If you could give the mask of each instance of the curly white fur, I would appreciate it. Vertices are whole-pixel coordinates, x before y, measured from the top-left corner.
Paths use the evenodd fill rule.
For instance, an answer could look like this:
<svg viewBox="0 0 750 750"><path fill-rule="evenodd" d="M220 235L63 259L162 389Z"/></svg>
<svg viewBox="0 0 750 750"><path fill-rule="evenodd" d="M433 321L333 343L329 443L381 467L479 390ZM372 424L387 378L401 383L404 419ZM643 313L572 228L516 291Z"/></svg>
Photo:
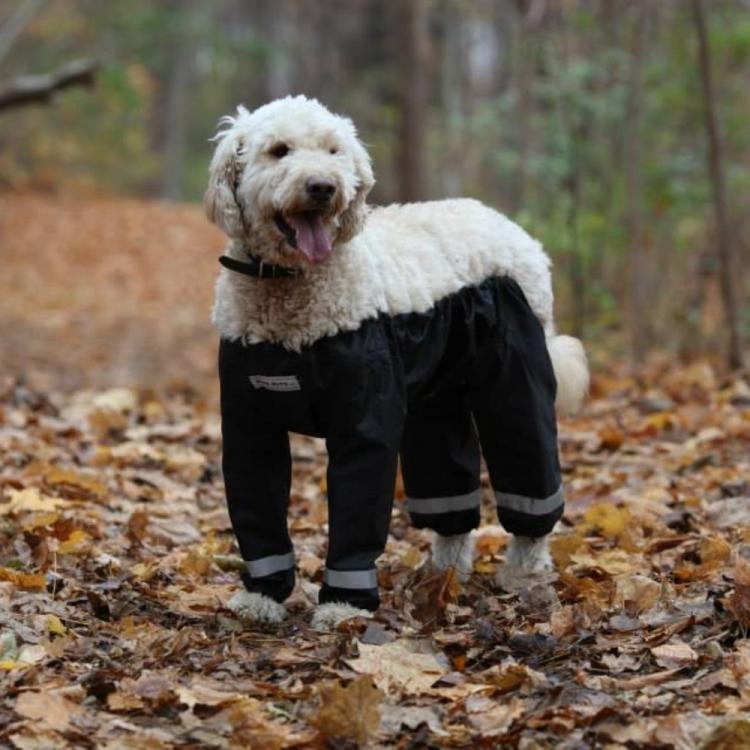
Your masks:
<svg viewBox="0 0 750 750"><path fill-rule="evenodd" d="M210 169L210 182L205 198L207 213L231 238L226 253L241 260L247 250L267 261L301 268L301 277L273 280L248 278L225 269L219 274L212 320L223 337L233 339L245 338L249 343L271 341L295 351L327 335L357 328L363 320L379 315L429 311L440 298L493 276L510 276L518 282L545 330L559 387L559 407L566 412L576 408L588 385L588 372L582 346L575 339L555 336L549 259L538 242L503 215L471 198L369 208L364 201L374 182L370 161L350 120L333 114L319 103L300 96L273 101L251 113L240 107L236 116L224 118ZM303 210L307 180L323 178L336 186L335 198L323 217L334 251L325 262L313 264L289 244L275 222L276 215ZM272 156L275 143L290 147L283 159Z"/></svg>
<svg viewBox="0 0 750 750"><path fill-rule="evenodd" d="M260 593L242 590L234 594L228 602L226 606L240 618L256 622L274 624L282 622L288 612L283 605Z"/></svg>
<svg viewBox="0 0 750 750"><path fill-rule="evenodd" d="M454 568L460 581L467 581L473 569L475 541L471 533L449 536L435 535L432 545L432 561L435 568L441 571Z"/></svg>
<svg viewBox="0 0 750 750"><path fill-rule="evenodd" d="M588 387L588 366L581 342L555 333L549 259L538 242L502 214L472 199L458 199L375 208L366 206L366 198L374 183L370 159L349 119L334 115L319 103L301 96L278 100L250 112L240 106L236 116L222 119L204 202L208 216L231 238L226 253L241 261L248 251L265 261L299 268L300 276L270 280L251 278L223 269L218 278L212 319L224 339L275 342L295 351L323 337L358 328L362 321L383 314L426 312L445 296L491 277L510 276L520 285L544 329L558 385L557 409L566 414L578 409ZM324 262L313 263L289 243L276 218L309 210L304 189L313 177L335 186L335 196L318 219L334 249ZM540 572L552 565L545 542L520 538L512 540L503 574L508 578ZM432 558L439 569L453 565L463 577L471 572L473 548L464 537L436 538ZM258 621L279 622L285 614L284 607L264 596L240 591L229 604L237 613ZM321 629L334 628L342 619L369 614L348 605L332 604L317 607L312 624ZM280 143L288 153L276 155Z"/></svg>
<svg viewBox="0 0 750 750"><path fill-rule="evenodd" d="M517 590L530 583L535 578L554 569L554 564L549 550L548 537L533 538L518 536L512 536L506 554L505 564L499 568L496 580L497 584L506 590Z"/></svg>
<svg viewBox="0 0 750 750"><path fill-rule="evenodd" d="M323 632L336 630L339 625L346 620L357 617L372 618L372 612L343 603L325 603L317 606L314 611L311 622L312 628L318 631Z"/></svg>
<svg viewBox="0 0 750 750"><path fill-rule="evenodd" d="M573 414L580 409L589 387L589 373L587 359L583 346L579 340L564 334L547 338L547 345L557 382L556 404L558 412L564 415Z"/></svg>

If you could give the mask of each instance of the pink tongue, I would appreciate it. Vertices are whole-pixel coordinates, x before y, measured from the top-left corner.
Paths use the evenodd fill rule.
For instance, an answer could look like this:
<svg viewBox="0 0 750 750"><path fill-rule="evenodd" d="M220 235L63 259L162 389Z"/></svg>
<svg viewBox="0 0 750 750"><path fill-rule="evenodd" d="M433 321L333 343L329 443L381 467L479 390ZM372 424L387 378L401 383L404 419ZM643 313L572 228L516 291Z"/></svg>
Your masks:
<svg viewBox="0 0 750 750"><path fill-rule="evenodd" d="M330 254L332 250L331 242L321 217L317 216L310 218L302 214L286 216L287 221L296 232L296 240L297 246L311 262L320 262L325 260Z"/></svg>

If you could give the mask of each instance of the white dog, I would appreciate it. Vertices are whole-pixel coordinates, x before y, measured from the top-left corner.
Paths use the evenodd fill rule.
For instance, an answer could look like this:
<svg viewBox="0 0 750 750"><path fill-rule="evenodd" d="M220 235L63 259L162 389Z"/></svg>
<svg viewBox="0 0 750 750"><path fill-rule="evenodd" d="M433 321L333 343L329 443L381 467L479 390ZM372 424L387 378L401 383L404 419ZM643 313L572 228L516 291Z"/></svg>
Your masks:
<svg viewBox="0 0 750 750"><path fill-rule="evenodd" d="M479 524L479 438L490 472L501 523L514 535L506 559L506 572L534 573L552 566L545 539L563 509L552 402L562 413L577 410L589 385L586 358L579 340L555 334L549 260L539 243L506 217L472 199L449 200L374 208L365 203L374 181L370 160L350 120L333 114L316 101L297 95L222 119L205 199L207 214L230 238L217 284L213 319L222 339L221 370L225 481L232 522L247 566L246 591L235 596L230 606L253 620L276 622L286 614L282 602L294 585L294 554L286 528L289 476L288 430L326 436L329 450L330 543L321 600L312 622L322 628L378 605L375 562L385 543L399 448L410 510L415 525L436 529L432 561L440 569L453 565L465 577L472 569L471 530Z"/></svg>

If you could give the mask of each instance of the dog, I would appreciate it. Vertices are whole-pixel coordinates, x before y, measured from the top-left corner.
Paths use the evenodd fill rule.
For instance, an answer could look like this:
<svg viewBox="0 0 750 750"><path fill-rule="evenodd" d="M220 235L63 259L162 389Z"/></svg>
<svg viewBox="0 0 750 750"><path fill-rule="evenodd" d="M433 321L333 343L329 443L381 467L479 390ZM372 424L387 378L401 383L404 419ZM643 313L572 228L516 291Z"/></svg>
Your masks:
<svg viewBox="0 0 750 750"><path fill-rule="evenodd" d="M332 113L316 100L294 95L220 120L204 203L207 215L229 238L216 286L213 321L220 335L220 372L224 479L231 520L246 565L245 588L228 603L239 615L260 622L280 622L286 612L283 603L294 587L294 554L286 520L290 481L289 431L326 437L328 452L329 550L313 627L327 630L348 617L371 613L379 604L376 564L387 538L399 454L412 524L435 531L432 560L438 570L452 566L464 578L473 566L472 530L479 526L479 445L487 463L501 523L512 536L500 580L543 571L552 566L546 538L563 512L564 501L557 450L555 412L575 412L586 394L589 377L585 352L579 340L555 333L550 262L541 245L508 218L475 200L459 199L378 207L366 204L374 179L371 161L350 119Z"/></svg>

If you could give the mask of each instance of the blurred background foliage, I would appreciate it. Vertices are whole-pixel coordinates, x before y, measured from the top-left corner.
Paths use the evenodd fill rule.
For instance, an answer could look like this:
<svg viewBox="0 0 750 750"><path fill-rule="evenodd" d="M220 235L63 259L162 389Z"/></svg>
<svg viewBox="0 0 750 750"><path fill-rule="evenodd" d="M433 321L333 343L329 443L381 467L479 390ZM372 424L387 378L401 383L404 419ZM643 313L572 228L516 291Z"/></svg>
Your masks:
<svg viewBox="0 0 750 750"><path fill-rule="evenodd" d="M716 300L717 259L697 37L688 0L448 0L127 0L37 0L34 15L0 65L0 80L48 70L83 55L103 62L94 90L72 89L60 94L53 104L0 111L0 189L125 193L171 200L198 201L202 193L216 120L241 102L251 108L287 93L305 93L352 117L372 152L378 179L373 202L469 195L500 208L542 240L555 260L561 327L590 337L626 331L629 315L636 350L653 344L689 352L713 347L723 328ZM750 184L750 5L742 0L712 0L706 4L718 117L723 137L729 223L737 269L747 268ZM741 328L750 330L747 275L736 269ZM0 0L0 28L22 3Z"/></svg>

